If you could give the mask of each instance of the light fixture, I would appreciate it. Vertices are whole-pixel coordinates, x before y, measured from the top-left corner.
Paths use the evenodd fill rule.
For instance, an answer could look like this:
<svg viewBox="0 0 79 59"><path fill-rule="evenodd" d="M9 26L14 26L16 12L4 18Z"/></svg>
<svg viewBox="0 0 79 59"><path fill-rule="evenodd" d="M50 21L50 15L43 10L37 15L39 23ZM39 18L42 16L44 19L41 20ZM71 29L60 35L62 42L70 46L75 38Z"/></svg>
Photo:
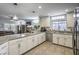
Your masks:
<svg viewBox="0 0 79 59"><path fill-rule="evenodd" d="M43 6L38 6L39 9L43 8L41 7Z"/></svg>
<svg viewBox="0 0 79 59"><path fill-rule="evenodd" d="M33 20L33 23L39 23L39 20Z"/></svg>
<svg viewBox="0 0 79 59"><path fill-rule="evenodd" d="M19 19L18 18L16 15L12 18L15 20Z"/></svg>
<svg viewBox="0 0 79 59"><path fill-rule="evenodd" d="M70 10L66 9L65 8L65 12L68 12Z"/></svg>

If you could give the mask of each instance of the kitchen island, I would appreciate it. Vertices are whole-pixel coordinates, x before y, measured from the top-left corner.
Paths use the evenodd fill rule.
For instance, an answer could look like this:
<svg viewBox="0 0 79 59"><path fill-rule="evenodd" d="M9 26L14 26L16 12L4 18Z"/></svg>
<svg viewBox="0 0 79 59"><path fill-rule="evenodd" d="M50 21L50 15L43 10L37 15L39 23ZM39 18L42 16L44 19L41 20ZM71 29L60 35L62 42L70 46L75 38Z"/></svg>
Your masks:
<svg viewBox="0 0 79 59"><path fill-rule="evenodd" d="M16 34L12 35L2 36L0 38L0 54L3 55L19 55L24 53L28 51L38 45L42 43L46 40L45 37L45 32L39 32L35 33L30 33ZM3 50L4 50L4 51L3 52Z"/></svg>

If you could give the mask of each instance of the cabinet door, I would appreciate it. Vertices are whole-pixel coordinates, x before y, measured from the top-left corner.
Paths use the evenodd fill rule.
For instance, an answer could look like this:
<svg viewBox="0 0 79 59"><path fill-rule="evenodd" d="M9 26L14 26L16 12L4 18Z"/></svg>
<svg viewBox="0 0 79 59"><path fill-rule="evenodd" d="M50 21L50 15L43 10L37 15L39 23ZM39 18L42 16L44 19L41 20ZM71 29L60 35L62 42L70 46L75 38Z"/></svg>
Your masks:
<svg viewBox="0 0 79 59"><path fill-rule="evenodd" d="M38 46L40 43L40 36L38 35L36 35L37 43Z"/></svg>
<svg viewBox="0 0 79 59"><path fill-rule="evenodd" d="M21 39L20 42L20 54L22 54L29 50L28 45L28 41L27 37L25 37Z"/></svg>
<svg viewBox="0 0 79 59"><path fill-rule="evenodd" d="M27 37L28 43L28 49L30 49L34 47L32 36L28 36L30 37Z"/></svg>
<svg viewBox="0 0 79 59"><path fill-rule="evenodd" d="M37 44L41 44L42 41L41 36L42 35L38 34L38 41L39 43Z"/></svg>
<svg viewBox="0 0 79 59"><path fill-rule="evenodd" d="M43 34L38 35L40 36L39 39L40 39L39 43L41 44L43 41Z"/></svg>
<svg viewBox="0 0 79 59"><path fill-rule="evenodd" d="M34 46L37 46L39 42L38 43L39 39L38 41L38 35L35 35L34 38Z"/></svg>
<svg viewBox="0 0 79 59"><path fill-rule="evenodd" d="M18 39L10 41L9 42L9 55L18 55L19 53L18 43Z"/></svg>
<svg viewBox="0 0 79 59"><path fill-rule="evenodd" d="M65 43L65 38L64 37L66 36L62 35L59 35L59 43L60 45L64 45Z"/></svg>
<svg viewBox="0 0 79 59"><path fill-rule="evenodd" d="M0 46L0 55L8 55L8 42L5 43L1 45Z"/></svg>
<svg viewBox="0 0 79 59"><path fill-rule="evenodd" d="M59 36L58 35L54 35L53 33L53 43L58 44L59 44Z"/></svg>
<svg viewBox="0 0 79 59"><path fill-rule="evenodd" d="M70 36L67 36L67 38L65 44L67 47L72 47L72 36L68 35Z"/></svg>
<svg viewBox="0 0 79 59"><path fill-rule="evenodd" d="M42 42L46 41L46 36L44 32L42 35Z"/></svg>

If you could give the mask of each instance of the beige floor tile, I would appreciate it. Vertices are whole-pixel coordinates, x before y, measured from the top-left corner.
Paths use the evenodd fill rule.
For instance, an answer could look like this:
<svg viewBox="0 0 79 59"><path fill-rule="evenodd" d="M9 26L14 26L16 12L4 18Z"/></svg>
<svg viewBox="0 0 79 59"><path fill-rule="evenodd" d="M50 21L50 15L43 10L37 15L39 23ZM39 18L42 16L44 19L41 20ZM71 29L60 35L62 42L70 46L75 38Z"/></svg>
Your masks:
<svg viewBox="0 0 79 59"><path fill-rule="evenodd" d="M38 46L34 48L30 51L25 54L26 55L73 55L73 53L72 49L71 49L64 47L56 45L53 44L47 41Z"/></svg>

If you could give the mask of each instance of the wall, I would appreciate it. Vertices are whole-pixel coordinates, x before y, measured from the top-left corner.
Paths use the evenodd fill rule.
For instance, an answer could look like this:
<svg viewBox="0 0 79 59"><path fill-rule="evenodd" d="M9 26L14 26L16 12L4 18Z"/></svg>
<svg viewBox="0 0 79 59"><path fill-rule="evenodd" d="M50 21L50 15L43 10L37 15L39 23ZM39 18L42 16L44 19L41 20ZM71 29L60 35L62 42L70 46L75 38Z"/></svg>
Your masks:
<svg viewBox="0 0 79 59"><path fill-rule="evenodd" d="M41 16L39 17L40 21L39 22L41 27L50 27L50 17L48 16Z"/></svg>

